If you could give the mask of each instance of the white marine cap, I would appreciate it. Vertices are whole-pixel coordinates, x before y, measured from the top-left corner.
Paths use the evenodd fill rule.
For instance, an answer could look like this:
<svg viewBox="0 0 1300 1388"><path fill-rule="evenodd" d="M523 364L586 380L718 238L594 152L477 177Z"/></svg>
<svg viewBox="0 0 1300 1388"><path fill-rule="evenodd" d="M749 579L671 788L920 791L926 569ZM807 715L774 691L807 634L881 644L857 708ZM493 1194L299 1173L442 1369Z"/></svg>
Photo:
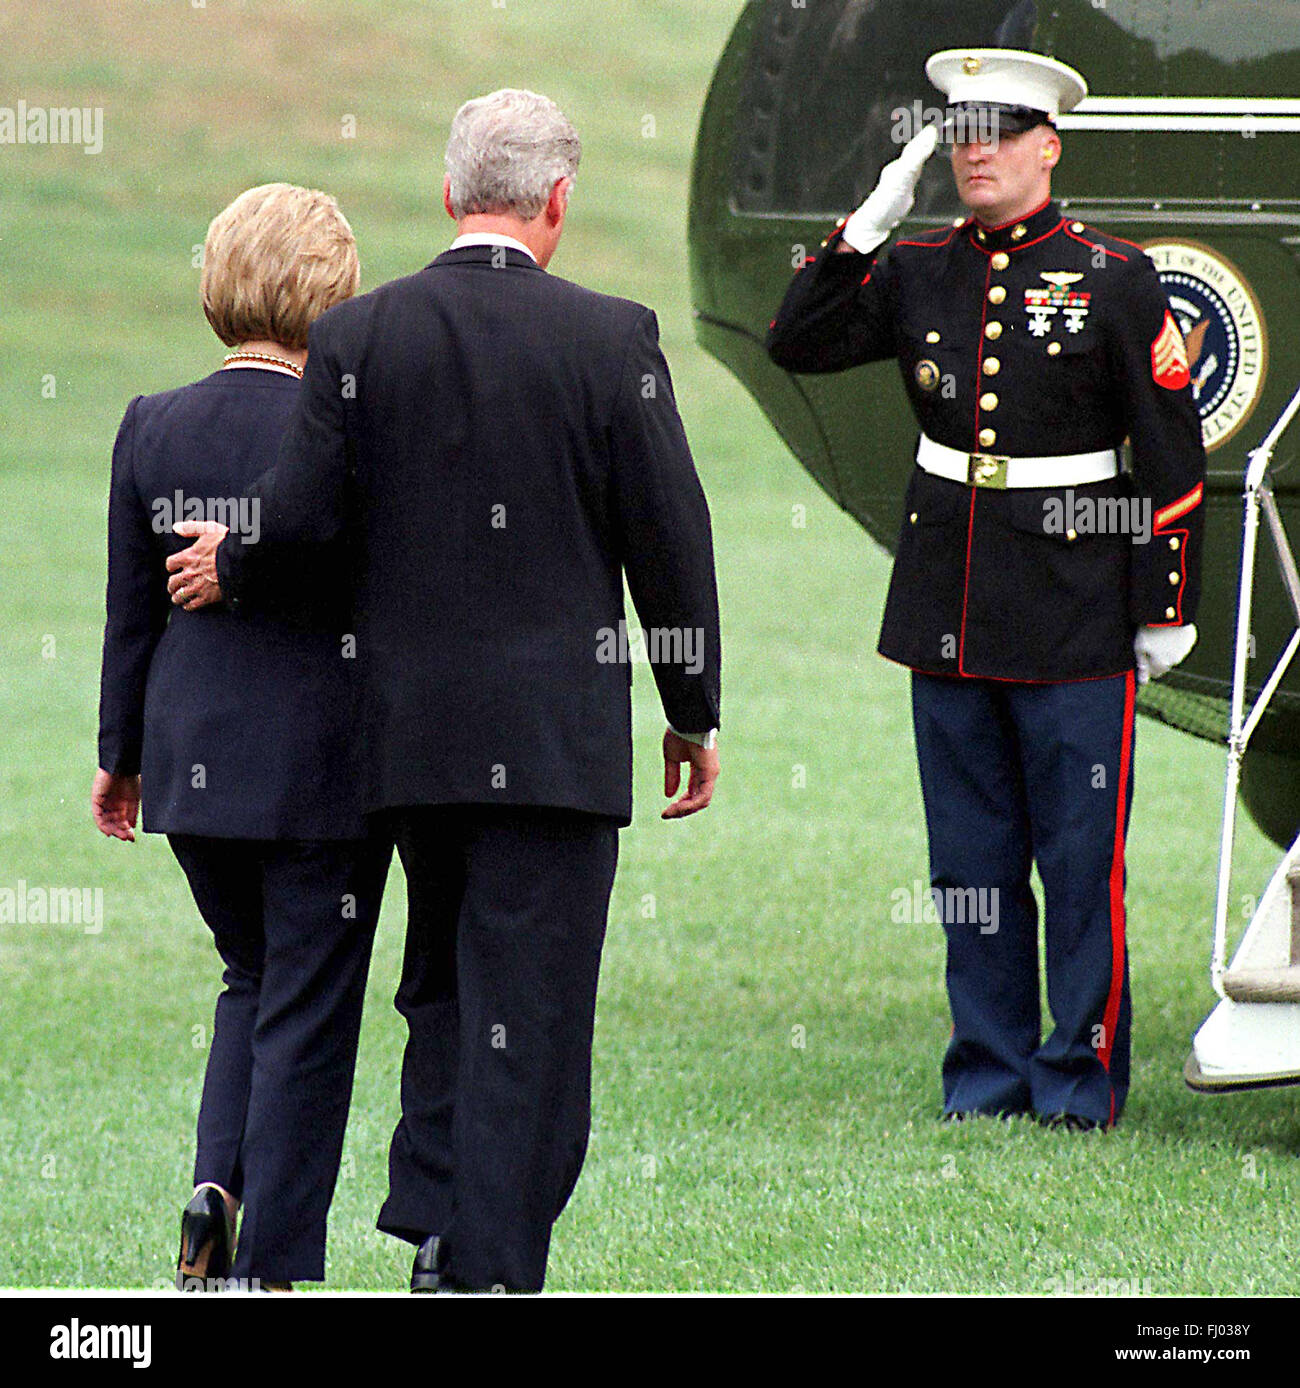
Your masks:
<svg viewBox="0 0 1300 1388"><path fill-rule="evenodd" d="M926 62L926 75L945 95L952 106L967 103L1025 108L1044 113L1050 120L1078 105L1088 93L1087 83L1080 73L1062 62L1033 52L1004 48L947 49L932 55Z"/></svg>

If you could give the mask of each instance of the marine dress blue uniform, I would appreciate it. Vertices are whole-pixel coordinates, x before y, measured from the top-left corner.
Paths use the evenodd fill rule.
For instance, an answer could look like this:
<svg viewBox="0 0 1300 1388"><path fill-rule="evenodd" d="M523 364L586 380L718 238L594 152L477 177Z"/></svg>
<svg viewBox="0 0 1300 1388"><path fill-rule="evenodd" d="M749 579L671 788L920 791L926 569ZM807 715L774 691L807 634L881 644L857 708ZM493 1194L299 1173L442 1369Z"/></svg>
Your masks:
<svg viewBox="0 0 1300 1388"><path fill-rule="evenodd" d="M1004 227L984 227L972 218L932 232L902 236L869 255L839 252L843 222L793 280L767 338L771 359L792 372L828 372L895 357L922 432L908 489L879 645L881 654L913 669L914 724L930 845L931 879L948 941L947 979L954 1028L943 1065L944 1112L1059 1115L1107 1126L1118 1120L1129 1086L1130 1012L1124 902L1124 849L1132 791L1136 629L1192 623L1198 598L1205 457L1182 341L1154 266L1140 248L1072 220L1051 201ZM1047 998L1056 1028L1043 1041L1038 981L1038 912L1029 877L1035 861L1044 885Z"/></svg>

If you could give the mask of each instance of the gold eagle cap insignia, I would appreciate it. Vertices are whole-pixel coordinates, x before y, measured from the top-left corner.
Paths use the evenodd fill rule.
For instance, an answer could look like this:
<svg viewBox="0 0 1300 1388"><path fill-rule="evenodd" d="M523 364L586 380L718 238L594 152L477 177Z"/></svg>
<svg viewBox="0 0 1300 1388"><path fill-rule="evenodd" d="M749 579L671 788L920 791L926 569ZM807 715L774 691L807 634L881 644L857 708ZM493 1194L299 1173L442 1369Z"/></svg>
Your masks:
<svg viewBox="0 0 1300 1388"><path fill-rule="evenodd" d="M983 66L983 61L980 57L973 55L969 55L964 58L962 64L963 71L966 75L971 76L978 74L981 70Z"/></svg>
<svg viewBox="0 0 1300 1388"><path fill-rule="evenodd" d="M1083 273L1077 272L1055 271L1042 272L1040 277L1045 281L1061 289L1065 288L1080 281L1085 277Z"/></svg>

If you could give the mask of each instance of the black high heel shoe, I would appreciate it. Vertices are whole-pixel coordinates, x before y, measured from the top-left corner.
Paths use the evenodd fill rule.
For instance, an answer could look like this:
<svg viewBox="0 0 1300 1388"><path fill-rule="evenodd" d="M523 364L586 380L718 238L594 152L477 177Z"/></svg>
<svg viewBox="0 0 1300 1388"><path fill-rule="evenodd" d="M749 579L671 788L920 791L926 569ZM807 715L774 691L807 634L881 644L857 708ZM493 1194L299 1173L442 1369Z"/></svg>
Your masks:
<svg viewBox="0 0 1300 1388"><path fill-rule="evenodd" d="M224 1280L229 1277L233 1255L233 1228L228 1216L222 1191L212 1185L205 1185L196 1191L182 1215L181 1246L177 1264L176 1285L178 1290L210 1290L217 1279Z"/></svg>

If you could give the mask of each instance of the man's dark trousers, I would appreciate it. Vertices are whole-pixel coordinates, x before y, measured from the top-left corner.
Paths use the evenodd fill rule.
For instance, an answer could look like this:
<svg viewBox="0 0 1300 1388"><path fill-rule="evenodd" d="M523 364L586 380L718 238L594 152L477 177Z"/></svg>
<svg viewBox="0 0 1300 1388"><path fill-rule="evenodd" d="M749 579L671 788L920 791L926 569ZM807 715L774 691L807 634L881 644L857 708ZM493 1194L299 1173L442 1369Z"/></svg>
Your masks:
<svg viewBox="0 0 1300 1388"><path fill-rule="evenodd" d="M578 1179L589 1135L592 1036L599 964L617 856L618 823L612 818L549 807L420 806L387 815L408 879L408 936L397 1006L410 1027L402 1074L402 1111L390 1152L390 1192L378 1220L380 1229L417 1244L438 1235L442 1283L465 1290L539 1291L543 1284L552 1226Z"/></svg>
<svg viewBox="0 0 1300 1388"><path fill-rule="evenodd" d="M914 724L930 845L931 879L948 942L947 979L954 1028L943 1065L945 1112L1070 1114L1105 1125L1118 1121L1129 1086L1130 1008L1124 901L1124 848L1132 790L1134 675L1042 685L913 674ZM1047 998L1056 1029L1041 1042L1037 907L1029 879L1035 861L1044 885Z"/></svg>

